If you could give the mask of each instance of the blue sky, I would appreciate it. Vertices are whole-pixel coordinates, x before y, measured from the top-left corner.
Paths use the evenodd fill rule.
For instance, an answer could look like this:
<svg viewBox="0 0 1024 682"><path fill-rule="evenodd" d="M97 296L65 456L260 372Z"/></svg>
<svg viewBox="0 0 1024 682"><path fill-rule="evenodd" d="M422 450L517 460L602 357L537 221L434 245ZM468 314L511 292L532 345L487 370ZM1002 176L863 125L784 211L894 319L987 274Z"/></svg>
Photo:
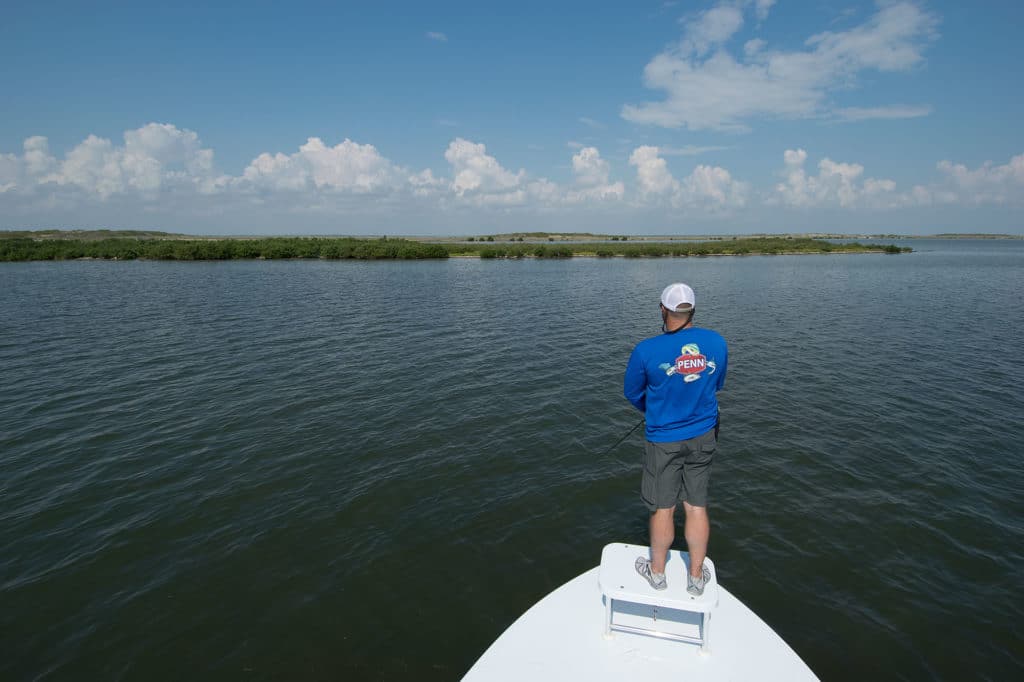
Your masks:
<svg viewBox="0 0 1024 682"><path fill-rule="evenodd" d="M796 2L792 0L723 0L718 2L318 3L15 3L0 26L0 227L141 227L193 233L472 234L521 229L659 234L813 231L931 233L943 231L1024 233L1024 96L1019 72L1024 4L1017 2Z"/></svg>

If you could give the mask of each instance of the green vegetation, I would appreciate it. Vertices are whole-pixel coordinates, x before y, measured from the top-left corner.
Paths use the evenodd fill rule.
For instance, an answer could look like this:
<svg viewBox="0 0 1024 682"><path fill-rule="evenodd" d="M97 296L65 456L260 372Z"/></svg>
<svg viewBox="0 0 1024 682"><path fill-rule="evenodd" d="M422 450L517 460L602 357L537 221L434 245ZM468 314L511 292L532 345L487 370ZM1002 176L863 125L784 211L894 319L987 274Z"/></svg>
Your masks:
<svg viewBox="0 0 1024 682"><path fill-rule="evenodd" d="M381 259L414 259L447 258L449 254L446 246L395 239L366 240L347 238L276 238L254 239L143 239L121 238L90 240L12 238L0 240L0 261L61 260L85 258L129 260L139 259L170 260L287 259L291 258L350 259L370 260Z"/></svg>
<svg viewBox="0 0 1024 682"><path fill-rule="evenodd" d="M484 259L509 258L570 258L574 256L639 258L724 255L869 252L898 254L912 250L905 247L855 243L834 243L820 239L785 237L724 238L711 241L638 241L627 243L625 237L612 238L610 242L586 242L554 243L549 236L546 242L523 243L522 237L513 237L505 244L490 237L438 243L400 239L312 238L284 237L262 238L183 238L147 233L140 235L76 239L64 233L58 237L48 233L26 233L0 238L0 261L63 260L84 258L130 260L138 259L169 260L292 259L440 259L456 256L478 257Z"/></svg>
<svg viewBox="0 0 1024 682"><path fill-rule="evenodd" d="M551 246L547 245L524 245L514 244L507 246L490 246L480 249L463 249L458 247L466 245L454 245L447 245L452 255L478 255L481 259L510 258L519 259L527 257L540 258L569 258L580 254L568 245Z"/></svg>
<svg viewBox="0 0 1024 682"><path fill-rule="evenodd" d="M635 258L650 257L731 255L768 255L822 253L863 253L867 252L900 253L912 251L905 247L855 243L834 243L818 239L802 238L769 237L759 238L725 239L701 242L654 242L610 243L532 244L485 245L448 243L444 245L452 256L468 256L477 255L482 258L520 258L527 257L550 258L564 258L574 256L614 257L619 256Z"/></svg>

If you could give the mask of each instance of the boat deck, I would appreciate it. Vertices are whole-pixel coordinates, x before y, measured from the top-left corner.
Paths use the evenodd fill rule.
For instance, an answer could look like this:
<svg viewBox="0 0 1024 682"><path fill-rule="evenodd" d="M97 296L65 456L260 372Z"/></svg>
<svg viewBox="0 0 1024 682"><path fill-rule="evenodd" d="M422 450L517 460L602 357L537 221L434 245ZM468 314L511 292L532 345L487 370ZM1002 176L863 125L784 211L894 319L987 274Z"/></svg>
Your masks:
<svg viewBox="0 0 1024 682"><path fill-rule="evenodd" d="M718 584L718 602L713 611L713 633L709 652L703 654L698 645L645 635L616 631L611 638L604 637L605 604L599 584L599 567L595 567L563 585L537 603L512 624L488 649L463 678L467 682L531 681L581 679L590 682L648 679L725 680L817 680L816 676L788 645L756 615L723 587ZM641 620L651 617L643 605L635 605L624 617ZM681 570L673 573L670 569L669 580L686 580ZM698 614L687 614L693 617L688 627L698 627ZM678 625L687 627L685 614Z"/></svg>

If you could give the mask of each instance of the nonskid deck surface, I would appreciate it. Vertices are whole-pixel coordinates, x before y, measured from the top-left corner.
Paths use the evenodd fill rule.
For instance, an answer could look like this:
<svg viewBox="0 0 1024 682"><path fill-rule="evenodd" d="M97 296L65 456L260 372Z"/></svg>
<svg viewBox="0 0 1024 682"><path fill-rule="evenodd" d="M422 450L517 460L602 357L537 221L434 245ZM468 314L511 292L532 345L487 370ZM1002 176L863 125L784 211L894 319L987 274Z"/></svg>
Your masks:
<svg viewBox="0 0 1024 682"><path fill-rule="evenodd" d="M653 679L721 680L784 680L788 682L818 679L787 644L756 615L723 587L718 587L718 604L713 613L713 633L709 655L701 654L698 646L639 634L617 632L609 639L604 637L604 602L598 582L599 567L595 567L553 591L516 620L490 647L464 677L464 682L531 681L579 679L589 682ZM645 618L641 610L633 617Z"/></svg>

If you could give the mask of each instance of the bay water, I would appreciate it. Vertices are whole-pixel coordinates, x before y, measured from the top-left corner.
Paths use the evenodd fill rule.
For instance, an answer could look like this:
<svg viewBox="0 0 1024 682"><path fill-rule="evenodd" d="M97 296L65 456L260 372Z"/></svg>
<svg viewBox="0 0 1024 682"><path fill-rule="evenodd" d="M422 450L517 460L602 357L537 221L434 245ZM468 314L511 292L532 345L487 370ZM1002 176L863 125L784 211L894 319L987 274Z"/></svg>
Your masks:
<svg viewBox="0 0 1024 682"><path fill-rule="evenodd" d="M603 544L618 541L647 544L646 513L639 498L641 434L602 454L641 419L621 396L622 371L634 343L659 331L658 294L671 281L686 281L697 291L697 324L721 331L731 346L720 442L711 482L712 555L724 585L777 631L822 679L1015 679L1024 674L1024 348L1024 241L912 240L913 254L493 261L365 262L277 261L202 263L88 261L0 264L0 678L7 680L121 679L458 680L506 627L542 596L598 563Z"/></svg>

